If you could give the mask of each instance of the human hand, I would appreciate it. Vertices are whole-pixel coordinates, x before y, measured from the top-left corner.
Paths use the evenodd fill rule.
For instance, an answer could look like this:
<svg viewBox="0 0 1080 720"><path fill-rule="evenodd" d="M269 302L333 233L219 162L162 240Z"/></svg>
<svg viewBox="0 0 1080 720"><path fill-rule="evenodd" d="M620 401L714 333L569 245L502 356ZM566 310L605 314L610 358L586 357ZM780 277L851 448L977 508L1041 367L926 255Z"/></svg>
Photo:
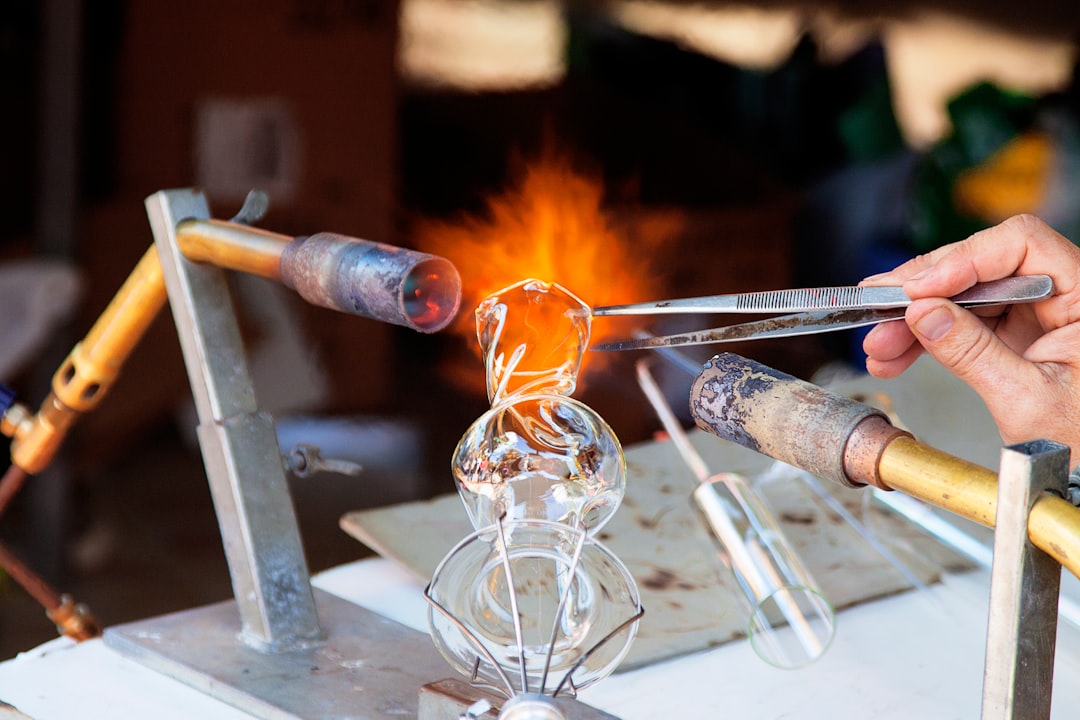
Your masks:
<svg viewBox="0 0 1080 720"><path fill-rule="evenodd" d="M907 308L905 322L882 323L872 329L863 342L869 374L889 379L902 373L925 351L975 390L986 404L1006 445L1036 439L1051 439L1076 448L1072 463L1080 457L1080 249L1034 216L1022 215L913 259L891 271L865 279L863 285L901 285L914 302ZM979 282L1030 274L1048 274L1054 281L1054 295L1038 303L965 310L946 299Z"/></svg>

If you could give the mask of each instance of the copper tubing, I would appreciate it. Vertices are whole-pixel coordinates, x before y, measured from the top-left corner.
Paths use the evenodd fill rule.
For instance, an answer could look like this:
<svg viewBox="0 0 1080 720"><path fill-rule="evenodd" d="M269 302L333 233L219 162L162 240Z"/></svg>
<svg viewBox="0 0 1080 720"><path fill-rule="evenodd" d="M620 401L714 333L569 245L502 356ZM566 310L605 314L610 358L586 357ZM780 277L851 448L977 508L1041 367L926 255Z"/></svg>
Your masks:
<svg viewBox="0 0 1080 720"><path fill-rule="evenodd" d="M78 416L96 407L117 377L122 365L165 303L167 295L160 263L155 248L150 247L83 340L76 345L53 377L52 389L36 415L27 415L15 422L3 424L3 431L13 437L11 452L12 462L30 474L39 473L51 462L69 428Z"/></svg>
<svg viewBox="0 0 1080 720"><path fill-rule="evenodd" d="M0 567L31 595L38 602L48 611L56 609L62 604L61 597L49 584L25 565L4 543L0 541Z"/></svg>
<svg viewBox="0 0 1080 720"><path fill-rule="evenodd" d="M0 480L0 516L2 516L22 487L28 476L24 470L15 464L11 464Z"/></svg>
<svg viewBox="0 0 1080 720"><path fill-rule="evenodd" d="M43 579L23 563L4 543L0 542L0 567L45 609L47 615L56 625L59 632L80 642L101 635L100 625L86 607L77 603L69 596L60 594Z"/></svg>

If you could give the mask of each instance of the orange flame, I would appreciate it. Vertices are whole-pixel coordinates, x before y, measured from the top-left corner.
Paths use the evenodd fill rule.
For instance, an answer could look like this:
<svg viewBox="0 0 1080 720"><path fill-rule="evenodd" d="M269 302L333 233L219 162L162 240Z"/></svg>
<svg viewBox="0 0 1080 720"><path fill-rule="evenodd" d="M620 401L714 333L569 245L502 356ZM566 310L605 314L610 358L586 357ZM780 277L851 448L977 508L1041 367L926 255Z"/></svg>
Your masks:
<svg viewBox="0 0 1080 720"><path fill-rule="evenodd" d="M563 286L591 307L664 298L664 280L656 265L662 244L675 238L683 225L681 213L651 214L647 220L629 225L604 209L604 187L598 176L577 170L567 157L548 152L536 161L522 167L510 188L485 200L486 212L452 222L426 221L417 228L416 243L422 250L448 258L460 272L463 286L462 311L452 328L470 340L479 353L472 310L489 295L529 277ZM592 320L592 343L627 337L641 319L605 317ZM587 353L584 367L597 364L604 354Z"/></svg>

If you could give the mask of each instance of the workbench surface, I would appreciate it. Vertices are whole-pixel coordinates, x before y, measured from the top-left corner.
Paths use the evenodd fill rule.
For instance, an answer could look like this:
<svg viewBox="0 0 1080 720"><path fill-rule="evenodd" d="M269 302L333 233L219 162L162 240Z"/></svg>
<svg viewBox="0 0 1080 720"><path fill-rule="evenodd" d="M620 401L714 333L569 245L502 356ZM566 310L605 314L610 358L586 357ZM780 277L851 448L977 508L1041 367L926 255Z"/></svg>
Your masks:
<svg viewBox="0 0 1080 720"><path fill-rule="evenodd" d="M628 720L664 717L830 720L859 717L864 720L959 720L979 717L989 578L984 570L948 576L926 591L906 593L849 608L838 614L838 633L831 648L817 664L798 670L777 670L758 660L745 640L610 677L581 693L582 701ZM61 638L0 664L0 699L17 710L6 709L9 717L27 716L36 720L118 720L154 718L158 720L248 720L248 715L129 660L97 640L76 645ZM426 630L426 605L419 582L387 559L368 559L317 574L314 585L417 629ZM1080 714L1080 630L1062 621L1059 625L1053 719L1070 720Z"/></svg>
<svg viewBox="0 0 1080 720"><path fill-rule="evenodd" d="M709 649L657 661L610 677L581 692L580 700L627 720L677 717L700 718L839 720L963 720L980 717L990 571L952 569L924 590L910 590L856 604L839 611L836 639L821 660L800 670L778 670L758 659L746 641L734 641ZM29 716L35 720L188 720L247 720L250 716L120 655L100 639L77 645L60 638L0 664L0 718ZM930 445L986 467L995 467L998 448L995 429L977 397L934 363L920 361L900 379L885 384L868 378L855 379L842 389L848 392L888 391L900 416ZM314 586L422 632L427 632L427 606L417 574L388 559L372 557L315 575ZM1080 714L1080 629L1063 619L1059 621L1052 719L1073 720ZM1062 590L1076 604L1080 599L1080 582L1065 572ZM454 676L448 664L445 677Z"/></svg>

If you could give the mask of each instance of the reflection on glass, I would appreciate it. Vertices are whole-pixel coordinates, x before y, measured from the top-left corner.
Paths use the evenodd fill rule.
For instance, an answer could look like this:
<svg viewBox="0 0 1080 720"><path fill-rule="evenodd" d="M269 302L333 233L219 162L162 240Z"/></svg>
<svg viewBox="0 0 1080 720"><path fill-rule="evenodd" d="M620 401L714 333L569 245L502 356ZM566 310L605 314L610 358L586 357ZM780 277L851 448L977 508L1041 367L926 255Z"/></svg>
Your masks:
<svg viewBox="0 0 1080 720"><path fill-rule="evenodd" d="M491 525L504 513L510 519L546 519L574 526L582 524L592 533L604 524L617 509L625 492L625 464L620 444L608 425L589 407L571 398L547 395L526 395L507 400L493 407L472 424L459 442L453 458L453 471L458 489L474 527L478 529Z"/></svg>

